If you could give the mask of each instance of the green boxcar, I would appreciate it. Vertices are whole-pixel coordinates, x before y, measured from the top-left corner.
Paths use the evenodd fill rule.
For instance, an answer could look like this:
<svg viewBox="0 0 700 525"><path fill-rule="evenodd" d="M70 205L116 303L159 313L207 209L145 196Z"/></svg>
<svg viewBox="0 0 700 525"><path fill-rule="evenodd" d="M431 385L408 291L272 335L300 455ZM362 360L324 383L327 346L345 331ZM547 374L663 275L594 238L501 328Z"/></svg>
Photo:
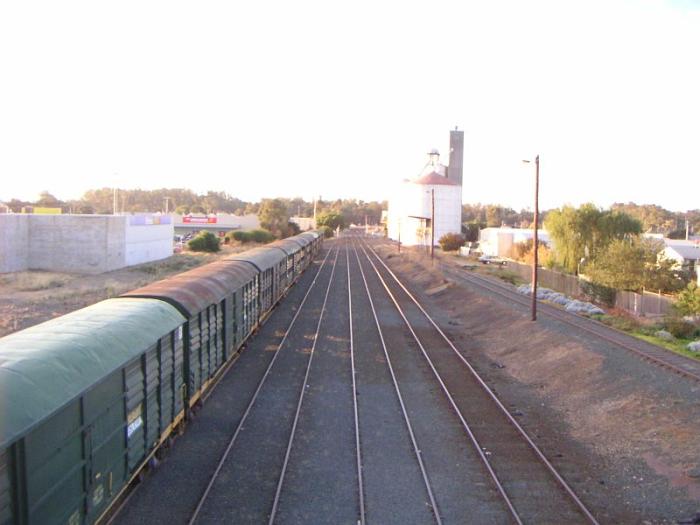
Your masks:
<svg viewBox="0 0 700 525"><path fill-rule="evenodd" d="M0 524L34 524L57 523L74 525L96 521L182 415L183 352L182 337L185 319L175 308L161 301L142 299L110 299L0 339Z"/></svg>
<svg viewBox="0 0 700 525"><path fill-rule="evenodd" d="M187 404L192 407L197 401L211 380L221 371L225 364L258 323L260 312L259 301L258 270L243 261L217 261L126 293L121 297L136 297L157 299L167 302L179 310L187 320L184 331L185 357L184 367Z"/></svg>
<svg viewBox="0 0 700 525"><path fill-rule="evenodd" d="M312 231L255 251L255 262L240 260L221 260L176 276L0 339L0 525L46 523L77 525L97 520L185 415L187 406L193 404L258 324L261 318L301 273L321 247L322 238Z"/></svg>
<svg viewBox="0 0 700 525"><path fill-rule="evenodd" d="M245 261L258 271L259 305L260 312L264 313L271 309L277 302L286 289L287 285L286 273L287 269L287 253L280 247L272 245L237 254L226 259L232 261Z"/></svg>

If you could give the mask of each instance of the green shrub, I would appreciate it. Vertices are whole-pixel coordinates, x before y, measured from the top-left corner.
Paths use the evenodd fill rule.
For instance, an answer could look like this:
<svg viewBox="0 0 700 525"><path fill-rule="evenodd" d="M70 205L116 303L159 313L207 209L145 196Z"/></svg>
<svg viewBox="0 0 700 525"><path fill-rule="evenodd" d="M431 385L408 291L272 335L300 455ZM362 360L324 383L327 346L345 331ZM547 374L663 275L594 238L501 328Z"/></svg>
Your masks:
<svg viewBox="0 0 700 525"><path fill-rule="evenodd" d="M595 314L590 317L618 330L629 332L639 332L646 328L641 326L639 322L628 316L604 314ZM650 335L654 333L659 329L652 327L649 331Z"/></svg>
<svg viewBox="0 0 700 525"><path fill-rule="evenodd" d="M263 243L267 243L271 242L275 240L275 236L269 231L264 229L257 229L249 232L251 242Z"/></svg>
<svg viewBox="0 0 700 525"><path fill-rule="evenodd" d="M506 282L513 285L518 285L522 281L518 275L513 272L507 271L500 271L497 273L497 277Z"/></svg>
<svg viewBox="0 0 700 525"><path fill-rule="evenodd" d="M295 223L290 221L287 226L285 234L285 237L288 237L300 234L301 232L299 225Z"/></svg>
<svg viewBox="0 0 700 525"><path fill-rule="evenodd" d="M319 229L322 233L324 237L325 238L329 238L333 236L333 229L328 226L320 226Z"/></svg>
<svg viewBox="0 0 700 525"><path fill-rule="evenodd" d="M458 234L451 233L447 233L440 238L438 242L443 251L455 251L459 249L464 243L464 239L462 235Z"/></svg>
<svg viewBox="0 0 700 525"><path fill-rule="evenodd" d="M601 303L608 306L614 306L616 297L616 290L600 284L584 280L580 280L580 286L582 291L587 297L590 300Z"/></svg>
<svg viewBox="0 0 700 525"><path fill-rule="evenodd" d="M689 339L695 335L697 330L696 326L692 323L686 321L678 317L670 316L665 318L664 323L664 328L676 338Z"/></svg>
<svg viewBox="0 0 700 525"><path fill-rule="evenodd" d="M226 233L226 237L234 241L243 242L241 243L249 242L250 238L249 233L241 230L237 230Z"/></svg>
<svg viewBox="0 0 700 525"><path fill-rule="evenodd" d="M220 249L220 242L218 237L212 233L204 231L200 233L188 242L188 248L193 251L208 252L218 252Z"/></svg>
<svg viewBox="0 0 700 525"><path fill-rule="evenodd" d="M257 230L243 231L238 230L226 233L226 237L229 241L236 241L242 243L248 243L252 242L261 243L268 243L275 240L275 236L267 230L263 229L255 229Z"/></svg>
<svg viewBox="0 0 700 525"><path fill-rule="evenodd" d="M696 315L700 314L700 289L696 283L690 282L687 287L678 294L677 300L674 306L679 313L685 315Z"/></svg>

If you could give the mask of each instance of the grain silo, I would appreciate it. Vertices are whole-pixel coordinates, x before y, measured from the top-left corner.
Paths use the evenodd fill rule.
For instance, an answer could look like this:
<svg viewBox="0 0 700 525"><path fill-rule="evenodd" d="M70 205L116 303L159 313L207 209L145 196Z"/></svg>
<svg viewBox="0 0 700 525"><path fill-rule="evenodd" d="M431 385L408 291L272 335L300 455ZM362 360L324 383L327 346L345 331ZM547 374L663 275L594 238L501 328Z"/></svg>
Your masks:
<svg viewBox="0 0 700 525"><path fill-rule="evenodd" d="M407 245L431 245L433 223L432 218L434 214L434 240L436 245L442 236L448 233L461 233L463 142L463 131L455 129L450 134L450 163L447 167L439 162L439 153L436 149L430 150L428 162L417 178L410 180L404 179L390 198L387 225L389 238L400 241Z"/></svg>

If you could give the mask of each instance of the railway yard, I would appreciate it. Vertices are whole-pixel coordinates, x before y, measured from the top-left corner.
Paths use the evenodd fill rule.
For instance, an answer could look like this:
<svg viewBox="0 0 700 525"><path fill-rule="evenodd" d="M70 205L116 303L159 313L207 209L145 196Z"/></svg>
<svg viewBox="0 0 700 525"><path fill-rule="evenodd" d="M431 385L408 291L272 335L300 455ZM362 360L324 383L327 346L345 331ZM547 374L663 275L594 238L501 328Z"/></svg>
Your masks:
<svg viewBox="0 0 700 525"><path fill-rule="evenodd" d="M425 257L397 254L388 243L350 235L328 243L196 410L185 431L148 470L108 519L114 523L651 523L672 523L693 517L698 508L700 486L691 473L699 465L695 443L700 427L700 412L696 398L700 382L700 364L664 352L592 322L543 304L538 323L528 321L528 301L505 285L469 273L442 259L433 266ZM444 292L425 293L447 282Z"/></svg>

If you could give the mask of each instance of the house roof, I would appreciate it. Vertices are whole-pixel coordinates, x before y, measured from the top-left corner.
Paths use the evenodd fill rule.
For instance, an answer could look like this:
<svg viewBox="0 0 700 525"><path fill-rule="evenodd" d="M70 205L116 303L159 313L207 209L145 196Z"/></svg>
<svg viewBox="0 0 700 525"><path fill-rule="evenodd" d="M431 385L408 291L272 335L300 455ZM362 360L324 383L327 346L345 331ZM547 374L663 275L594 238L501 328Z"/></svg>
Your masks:
<svg viewBox="0 0 700 525"><path fill-rule="evenodd" d="M679 244L674 243L672 244L667 244L666 249L672 250L686 260L696 260L700 259L700 244L691 243L687 243Z"/></svg>
<svg viewBox="0 0 700 525"><path fill-rule="evenodd" d="M443 185L458 186L458 184L444 176L441 175L434 171L430 173L425 175L413 181L414 183L424 185Z"/></svg>

